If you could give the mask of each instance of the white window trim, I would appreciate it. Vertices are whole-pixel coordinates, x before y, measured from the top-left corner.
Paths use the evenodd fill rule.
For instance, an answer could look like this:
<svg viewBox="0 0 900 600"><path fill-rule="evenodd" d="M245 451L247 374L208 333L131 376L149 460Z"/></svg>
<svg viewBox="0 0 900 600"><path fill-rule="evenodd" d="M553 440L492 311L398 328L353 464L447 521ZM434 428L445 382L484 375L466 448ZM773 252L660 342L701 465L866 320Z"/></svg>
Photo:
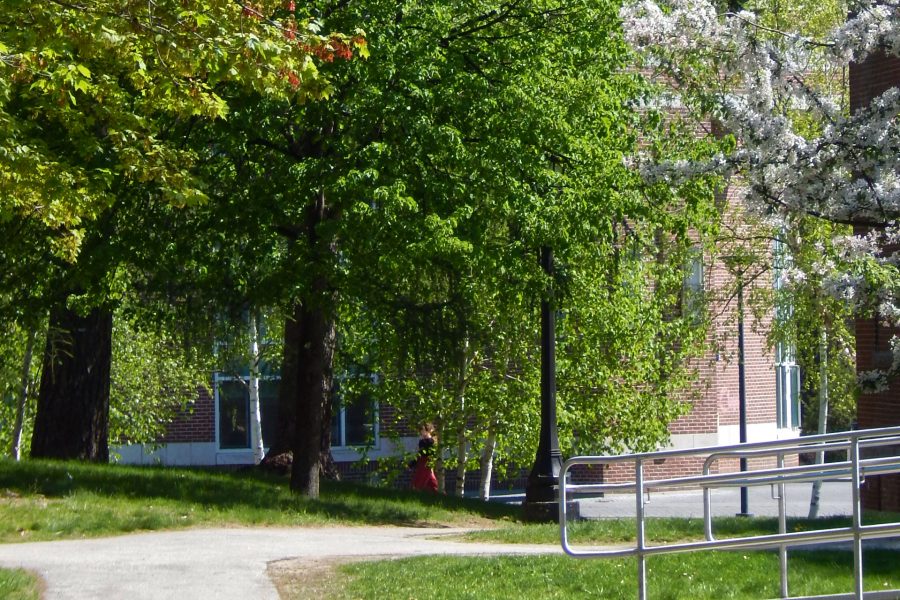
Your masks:
<svg viewBox="0 0 900 600"><path fill-rule="evenodd" d="M249 446L244 448L222 448L220 438L220 419L219 382L240 381L248 382L249 377L227 375L217 371L213 376L214 392L213 398L214 406L214 419L215 445L217 453L230 454L243 454L253 449ZM373 415L374 425L372 447L377 448L380 442L380 404L374 400ZM367 446L361 445L346 445L343 438L339 445L332 440L332 448L338 450L346 450L359 451ZM346 439L346 409L341 407L339 416L340 422L340 434ZM280 380L280 376L262 376L260 380ZM263 450L268 451L270 447L266 446Z"/></svg>

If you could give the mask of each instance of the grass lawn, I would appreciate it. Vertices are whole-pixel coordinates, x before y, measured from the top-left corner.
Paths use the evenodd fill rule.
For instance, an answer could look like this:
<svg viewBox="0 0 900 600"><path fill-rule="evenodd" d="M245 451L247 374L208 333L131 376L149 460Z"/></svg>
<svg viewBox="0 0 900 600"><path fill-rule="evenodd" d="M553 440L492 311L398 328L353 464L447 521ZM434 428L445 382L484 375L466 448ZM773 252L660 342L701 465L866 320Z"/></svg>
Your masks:
<svg viewBox="0 0 900 600"><path fill-rule="evenodd" d="M40 587L39 580L34 576L26 571L19 569L0 569L0 598L20 600L38 600L40 597Z"/></svg>
<svg viewBox="0 0 900 600"><path fill-rule="evenodd" d="M338 567L326 589L331 591L324 596L329 600L398 598L430 600L473 599L565 599L592 598L633 600L636 596L636 561L632 559L602 559L582 560L564 556L529 557L428 557L348 564ZM778 555L773 552L711 552L648 558L648 597L652 599L741 599L779 598ZM851 553L835 551L797 552L789 553L789 590L792 595L812 595L852 591ZM900 588L900 564L896 551L878 550L865 553L865 590Z"/></svg>
<svg viewBox="0 0 900 600"><path fill-rule="evenodd" d="M257 525L281 526L370 525L481 525L515 520L519 514L519 508L453 497L425 495L409 491L383 489L345 483L323 482L320 498L314 501L290 494L286 479L254 470L226 471L88 464L73 462L0 460L0 543L87 537L196 526Z"/></svg>
<svg viewBox="0 0 900 600"><path fill-rule="evenodd" d="M568 530L569 543L575 546L595 544L633 544L636 536L635 519L603 519L570 523ZM560 544L560 534L558 524L511 524L501 523L497 528L465 534L465 539L474 541L512 543L537 543ZM648 518L645 523L645 532L648 543L657 544L704 539L703 519L685 518ZM713 521L713 534L719 539L778 533L778 518L715 517ZM817 519L787 518L787 532L793 532L851 526L851 517L829 517ZM864 516L863 524L870 524L896 521L897 515L888 513L867 512Z"/></svg>
<svg viewBox="0 0 900 600"><path fill-rule="evenodd" d="M286 479L254 470L228 471L100 465L71 462L0 460L0 543L85 537L197 526L459 525L495 528L466 536L471 539L512 543L559 543L558 526L519 523L520 507L341 483L323 482L321 497L315 501L291 495ZM319 572L314 583L301 567L296 576L300 584L288 586L318 600L354 598L481 598L635 598L635 560L581 560L563 556L491 557L428 557L346 564ZM771 552L708 552L648 558L650 598L761 598L778 596L777 555ZM791 553L791 594L820 594L851 591L852 581L849 552L797 551ZM574 544L630 543L635 535L633 518L575 523L570 536ZM900 588L900 559L897 552L872 550L866 557L866 589ZM647 527L648 539L656 543L702 538L702 522L697 519L651 519ZM0 570L0 598L39 598L40 582L26 572ZM722 537L776 532L777 520L726 518L715 521L715 533ZM791 531L847 525L847 519L799 520L790 522ZM866 523L890 517L873 515ZM320 590L314 597L307 594L310 589Z"/></svg>

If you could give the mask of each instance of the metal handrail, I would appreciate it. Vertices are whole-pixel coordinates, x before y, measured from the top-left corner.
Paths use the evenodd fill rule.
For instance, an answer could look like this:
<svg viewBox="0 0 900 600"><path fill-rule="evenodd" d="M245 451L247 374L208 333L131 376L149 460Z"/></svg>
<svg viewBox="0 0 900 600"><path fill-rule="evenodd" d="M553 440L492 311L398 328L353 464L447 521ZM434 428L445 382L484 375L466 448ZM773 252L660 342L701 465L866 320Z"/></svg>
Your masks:
<svg viewBox="0 0 900 600"><path fill-rule="evenodd" d="M900 446L900 426L811 436L797 439L608 456L575 456L564 463L559 476L559 506L561 543L565 553L578 558L610 558L636 556L638 564L638 600L646 600L646 556L707 550L764 549L779 549L781 598L789 598L787 579L787 548L831 542L852 542L854 558L854 591L850 594L819 596L815 598L857 598L883 597L888 594L900 595L900 590L883 590L863 595L862 540L900 536L900 521L875 525L863 525L861 519L860 486L866 475L900 473L900 451L894 449L891 455L874 458L861 458L859 450L878 447ZM635 495L636 517L636 545L619 549L573 548L568 539L567 501L570 493L602 493L614 491L633 491ZM779 490L779 533L737 538L715 539L712 529L711 488L776 485ZM705 541L656 545L648 544L645 535L644 494L651 489L697 486L703 488ZM786 529L785 483L818 481L823 479L847 481L852 487L852 526L820 530L788 533ZM574 484L568 481L568 472L575 465L633 463L635 468L634 482L603 484ZM707 456L701 474L652 480L644 480L643 464L648 461L687 456ZM775 457L777 467L751 471L710 474L711 465L723 458L754 458ZM848 454L847 460L824 464L784 467L786 455L844 449Z"/></svg>

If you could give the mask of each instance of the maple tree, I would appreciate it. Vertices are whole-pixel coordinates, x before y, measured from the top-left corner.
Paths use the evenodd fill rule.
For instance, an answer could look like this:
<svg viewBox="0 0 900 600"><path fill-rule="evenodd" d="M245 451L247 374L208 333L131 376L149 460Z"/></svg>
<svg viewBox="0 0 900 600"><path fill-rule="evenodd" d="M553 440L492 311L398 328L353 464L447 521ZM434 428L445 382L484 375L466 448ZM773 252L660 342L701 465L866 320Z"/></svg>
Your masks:
<svg viewBox="0 0 900 600"><path fill-rule="evenodd" d="M207 184L194 174L196 152L165 133L176 122L226 118L229 108L215 88L227 83L268 95L307 101L326 97L331 89L316 64L367 52L364 32L323 34L314 20L292 3L262 1L251 4L221 0L202 2L76 2L20 0L6 3L7 14L0 24L0 224L8 235L2 245L5 293L0 300L0 314L11 320L25 305L34 316L49 310L50 318L44 369L31 452L106 460L111 314L127 284L127 264L129 244L119 237L121 218L146 201L179 207L205 202ZM65 443L54 438L66 421L77 425ZM47 286L33 284L34 273L43 273ZM87 359L80 353L98 349L99 353ZM73 332L87 330L79 339Z"/></svg>
<svg viewBox="0 0 900 600"><path fill-rule="evenodd" d="M237 259L236 275L249 296L286 314L285 355L304 367L283 371L282 394L296 418L293 489L315 496L322 467L327 464L333 380L340 373L341 394L358 398L363 391L397 408L404 420L443 420L443 439L481 449L492 436L502 462L528 462L536 441L536 307L551 285L536 263L537 248L551 244L577 284L578 302L560 304L572 314L567 382L580 377L577 340L608 341L633 328L648 345L635 344L630 363L642 366L617 402L611 388L570 384L565 390L567 426L584 419L598 440L613 432L614 444L651 444L666 436L665 426L640 428L641 421L662 422L680 411L671 393L686 374L685 358L696 351L695 338L662 313L680 294L689 222L703 228L716 218L708 209L709 187L687 185L680 197L646 186L628 170L624 158L637 145L643 84L625 68L628 55L620 37L614 4L531 1L497 8L483 3L451 8L443 2L316 6L329 29L366 21L373 50L369 59L326 71L334 93L320 103L302 103L221 88L233 110L229 119L192 132L192 144L217 182L201 230L215 237L218 266ZM639 252L659 256L660 267L631 274L633 300L626 311L610 308L625 296L613 298L604 313L586 314L592 284L600 285ZM649 117L657 127L649 136L663 154L701 152L694 140ZM607 375L620 366L622 344L615 351L591 355ZM464 469L472 454L457 454L446 466ZM653 370L666 348L672 349L670 368ZM649 250L671 236L668 255ZM604 317L616 324L603 330Z"/></svg>

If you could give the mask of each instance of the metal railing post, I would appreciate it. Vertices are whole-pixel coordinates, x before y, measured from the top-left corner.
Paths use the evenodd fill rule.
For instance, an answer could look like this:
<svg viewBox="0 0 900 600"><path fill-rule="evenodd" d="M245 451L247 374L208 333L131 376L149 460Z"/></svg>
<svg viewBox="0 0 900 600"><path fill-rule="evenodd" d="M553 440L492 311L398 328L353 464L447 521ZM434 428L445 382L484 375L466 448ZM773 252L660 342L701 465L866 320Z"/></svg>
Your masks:
<svg viewBox="0 0 900 600"><path fill-rule="evenodd" d="M792 548L824 543L853 542L854 586L853 592L816 596L821 599L864 598L863 540L895 538L900 534L900 520L879 524L863 525L860 487L864 477L900 473L900 426L875 429L817 435L798 440L784 440L607 456L581 456L567 459L560 473L560 515L566 517L565 504L578 493L591 494L628 491L635 493L636 525L636 542L634 546L619 548L574 548L569 543L566 518L560 520L562 548L569 556L580 558L613 558L636 557L638 600L647 599L647 558L664 554L697 552L707 550L779 550L781 598L789 598L788 571L788 552ZM778 486L779 533L715 539L712 529L711 488L738 488L762 485ZM645 493L650 489L681 488L686 486L699 486L703 491L705 540L657 544L648 543L646 532ZM852 525L787 533L786 483L805 483L832 478L851 484L853 505ZM564 476L576 465L634 464L634 482L584 483L567 483ZM674 457L706 457L701 474L653 479L644 478L643 463L659 461ZM712 464L722 458L775 458L777 467L744 472L710 473ZM847 460L815 465L785 466L786 457L812 451L848 451ZM860 453L875 447L892 448L889 456L863 458ZM900 589L871 592L873 598L900 598Z"/></svg>
<svg viewBox="0 0 900 600"><path fill-rule="evenodd" d="M854 592L856 600L863 600L863 563L861 529L861 509L860 486L861 473L859 459L859 439L856 435L850 439L850 451L852 475L852 504L853 516L852 520L854 564Z"/></svg>
<svg viewBox="0 0 900 600"><path fill-rule="evenodd" d="M642 462L639 458L635 463L636 500L637 556L638 600L646 600L647 596L646 575L646 559L644 551L646 545L645 540L644 505L644 488L643 467Z"/></svg>
<svg viewBox="0 0 900 600"><path fill-rule="evenodd" d="M788 571L787 548L786 544L780 544L779 549L780 572L781 598L789 598L788 583ZM784 483L778 483L779 533L786 534L786 489ZM777 467L783 470L785 461L783 453L778 453L777 458Z"/></svg>

